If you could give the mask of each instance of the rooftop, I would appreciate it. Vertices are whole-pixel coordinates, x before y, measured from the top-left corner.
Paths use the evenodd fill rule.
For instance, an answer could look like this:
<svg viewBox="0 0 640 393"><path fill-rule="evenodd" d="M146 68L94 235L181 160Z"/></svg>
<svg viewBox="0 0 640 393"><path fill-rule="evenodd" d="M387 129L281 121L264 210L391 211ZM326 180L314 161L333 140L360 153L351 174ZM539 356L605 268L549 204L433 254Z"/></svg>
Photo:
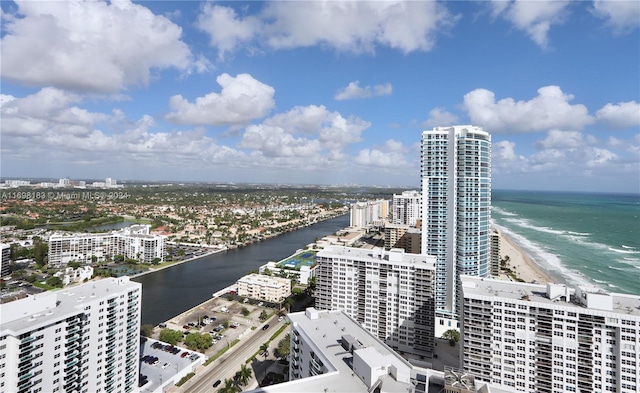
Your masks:
<svg viewBox="0 0 640 393"><path fill-rule="evenodd" d="M329 246L318 253L318 256L327 256L331 257L336 256L343 256L354 260L378 262L382 261L403 264L415 265L416 264L429 264L435 266L436 256L405 253L403 249L393 248L387 251L382 248L377 247L371 249L355 248L339 246Z"/></svg>
<svg viewBox="0 0 640 393"><path fill-rule="evenodd" d="M551 305L561 305L565 307L573 307L580 309L601 310L640 317L640 296L616 293L610 293L596 287L588 287L580 286L573 288L560 284L537 284L521 283L495 279L491 279L467 276L462 276L464 295L497 296L520 301L527 301Z"/></svg>
<svg viewBox="0 0 640 393"><path fill-rule="evenodd" d="M71 287L58 291L49 291L33 295L5 304L0 305L0 319L2 323L0 330L0 336L7 330L16 333L33 330L40 325L46 325L53 321L63 319L69 316L76 315L84 309L86 303L110 295L141 288L141 284L131 281L126 277L112 278L95 281Z"/></svg>

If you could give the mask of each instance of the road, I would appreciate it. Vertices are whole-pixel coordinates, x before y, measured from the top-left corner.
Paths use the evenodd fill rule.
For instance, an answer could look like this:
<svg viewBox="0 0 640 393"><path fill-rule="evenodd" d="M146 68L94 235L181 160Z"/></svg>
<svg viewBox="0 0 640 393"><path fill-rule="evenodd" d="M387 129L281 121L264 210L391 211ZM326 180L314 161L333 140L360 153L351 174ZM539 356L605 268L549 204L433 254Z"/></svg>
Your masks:
<svg viewBox="0 0 640 393"><path fill-rule="evenodd" d="M233 378L236 372L240 370L242 364L257 351L263 343L267 342L271 336L285 323L283 322L277 322L277 314L267 322L270 326L267 330L262 330L260 327L249 336L241 340L233 349L230 353L226 353L221 357L206 367L198 369L195 376L176 391L194 393L210 393L219 389L224 386L224 380ZM280 338L277 338L269 344L269 352L273 351ZM219 379L223 382L216 389L212 387L214 382ZM264 356L258 355L258 361L264 360ZM264 373L264 368L259 368L258 371ZM251 368L251 363L246 365ZM251 374L255 374L254 369ZM286 328L284 334L286 334Z"/></svg>

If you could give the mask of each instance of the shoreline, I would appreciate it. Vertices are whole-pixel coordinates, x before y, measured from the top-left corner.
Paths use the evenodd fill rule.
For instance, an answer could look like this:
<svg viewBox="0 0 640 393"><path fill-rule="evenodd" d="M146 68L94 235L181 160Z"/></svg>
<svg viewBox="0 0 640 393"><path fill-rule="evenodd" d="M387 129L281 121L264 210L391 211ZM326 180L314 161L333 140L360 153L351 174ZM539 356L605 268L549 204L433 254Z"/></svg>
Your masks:
<svg viewBox="0 0 640 393"><path fill-rule="evenodd" d="M501 230L497 230L499 234L500 242L500 256L501 260L508 256L509 260L506 266L512 270L514 276L528 283L535 282L539 284L554 283L559 282L552 275L540 266L525 252L523 248L517 245L515 241ZM501 269L500 278L513 281L512 277L505 273Z"/></svg>
<svg viewBox="0 0 640 393"><path fill-rule="evenodd" d="M170 264L163 266L155 268L149 268L149 270L132 275L129 275L130 278L135 278L141 276L159 271L175 266L202 258L222 252L227 250L227 248L211 251L201 255L174 262Z"/></svg>
<svg viewBox="0 0 640 393"><path fill-rule="evenodd" d="M153 273L165 269L185 263L189 262L232 249L234 249L226 246L223 248L219 249L208 252L202 255L197 256L189 258L179 261L163 266L155 268L149 268L149 270L132 275L129 275L130 278L134 278ZM277 234L268 237L260 241L268 240L289 232L305 228L318 223L329 220L337 218L345 214L343 214L325 218L325 219L304 225L298 227L292 230L280 232ZM254 241L244 245L245 246L250 245L258 241ZM204 248L207 246L201 246Z"/></svg>

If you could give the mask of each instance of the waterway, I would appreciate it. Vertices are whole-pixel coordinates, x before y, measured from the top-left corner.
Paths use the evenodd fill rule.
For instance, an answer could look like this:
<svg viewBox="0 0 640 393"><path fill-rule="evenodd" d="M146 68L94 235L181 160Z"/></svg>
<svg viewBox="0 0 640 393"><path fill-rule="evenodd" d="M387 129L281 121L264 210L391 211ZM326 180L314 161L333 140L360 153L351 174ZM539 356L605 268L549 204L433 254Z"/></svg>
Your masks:
<svg viewBox="0 0 640 393"><path fill-rule="evenodd" d="M214 254L189 262L133 278L131 280L142 283L142 323L156 325L198 305L211 298L212 294L235 283L238 279L270 261L278 261L287 257L315 240L334 233L349 226L349 214L324 221L244 247Z"/></svg>

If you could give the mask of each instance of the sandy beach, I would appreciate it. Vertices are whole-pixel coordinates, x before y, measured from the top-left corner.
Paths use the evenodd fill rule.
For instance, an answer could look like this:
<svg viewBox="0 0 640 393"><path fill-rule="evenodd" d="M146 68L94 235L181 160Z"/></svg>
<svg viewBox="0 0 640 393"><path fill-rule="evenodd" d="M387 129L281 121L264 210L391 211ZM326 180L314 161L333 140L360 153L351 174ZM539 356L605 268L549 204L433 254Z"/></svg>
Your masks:
<svg viewBox="0 0 640 393"><path fill-rule="evenodd" d="M509 259L507 265L515 274L519 278L529 283L534 282L541 284L545 284L549 282L556 282L551 275L550 275L539 266L519 247L515 243L512 239L501 231L499 231L500 235L500 258L503 259L508 255ZM500 277L504 279L511 280L511 277L501 272Z"/></svg>

